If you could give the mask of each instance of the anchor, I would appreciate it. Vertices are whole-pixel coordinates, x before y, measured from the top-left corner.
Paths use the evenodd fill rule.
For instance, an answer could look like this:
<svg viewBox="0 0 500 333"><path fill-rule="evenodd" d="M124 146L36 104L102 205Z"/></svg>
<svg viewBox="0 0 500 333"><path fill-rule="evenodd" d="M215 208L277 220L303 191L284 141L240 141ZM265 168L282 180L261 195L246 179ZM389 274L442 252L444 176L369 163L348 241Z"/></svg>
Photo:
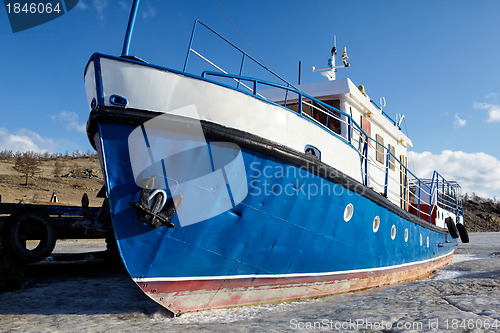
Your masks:
<svg viewBox="0 0 500 333"><path fill-rule="evenodd" d="M141 188L139 200L138 202L130 202L129 204L137 210L138 218L144 222L155 228L166 226L173 229L175 225L171 222L171 218L176 214L178 208L182 206L183 198L182 194L177 195L168 199L165 190L157 189L151 193L154 183L154 178L150 178L145 181L145 185Z"/></svg>

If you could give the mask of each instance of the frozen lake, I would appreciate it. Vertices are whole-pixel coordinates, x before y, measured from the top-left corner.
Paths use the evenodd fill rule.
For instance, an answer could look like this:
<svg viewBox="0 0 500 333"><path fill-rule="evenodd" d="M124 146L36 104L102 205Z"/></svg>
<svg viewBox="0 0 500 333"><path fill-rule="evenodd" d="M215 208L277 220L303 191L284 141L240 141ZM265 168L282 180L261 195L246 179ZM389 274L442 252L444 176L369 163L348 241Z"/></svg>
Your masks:
<svg viewBox="0 0 500 333"><path fill-rule="evenodd" d="M312 300L271 305L207 311L187 314L172 318L168 312L152 301L139 290L120 266L102 262L61 266L37 267L29 271L23 289L0 294L0 331L31 332L204 332L225 331L240 332L325 331L356 332L360 331L427 332L443 331L458 332L500 332L500 233L470 233L470 244L460 244L451 264L440 270L430 279ZM87 244L88 248L99 250L100 244Z"/></svg>

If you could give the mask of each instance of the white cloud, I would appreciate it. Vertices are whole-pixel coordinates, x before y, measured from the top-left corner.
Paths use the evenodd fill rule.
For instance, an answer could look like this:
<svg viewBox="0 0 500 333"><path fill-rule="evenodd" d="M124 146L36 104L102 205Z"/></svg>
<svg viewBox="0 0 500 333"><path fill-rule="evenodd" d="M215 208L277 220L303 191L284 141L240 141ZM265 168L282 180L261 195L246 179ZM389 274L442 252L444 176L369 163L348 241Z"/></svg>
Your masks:
<svg viewBox="0 0 500 333"><path fill-rule="evenodd" d="M84 1L80 0L77 5L76 8L83 10L87 10L88 8L88 6Z"/></svg>
<svg viewBox="0 0 500 333"><path fill-rule="evenodd" d="M409 152L410 166L415 167L415 173L418 177L425 178L432 178L433 171L436 170L444 177L448 180L456 180L462 186L462 193L475 193L479 195L491 198L500 196L500 161L493 156L482 152L474 153L467 153L460 151L454 151L446 150L438 154L433 154L429 152L424 152L420 153L414 152Z"/></svg>
<svg viewBox="0 0 500 333"><path fill-rule="evenodd" d="M80 133L85 133L86 131L86 126L85 122L81 122L78 115L74 112L63 111L59 113L60 114L50 116L52 119L60 121L61 123L65 128L66 129L70 131L76 131Z"/></svg>
<svg viewBox="0 0 500 333"><path fill-rule="evenodd" d="M456 113L454 123L453 123L455 128L459 128L465 126L467 122L465 119L461 119L458 114L459 113Z"/></svg>
<svg viewBox="0 0 500 333"><path fill-rule="evenodd" d="M156 9L149 3L147 3L147 8L142 10L142 18L146 19L149 18L156 16Z"/></svg>
<svg viewBox="0 0 500 333"><path fill-rule="evenodd" d="M117 8L127 11L127 12L131 10L131 1L115 1L110 3L109 0L92 0L92 6L97 12L97 16L100 21L105 21L105 14L111 4L112 9L114 10ZM156 16L156 10L150 3L146 3L146 5L143 5L140 11L142 18L150 18ZM79 8L82 10L86 10L90 7L85 1L80 0L77 6Z"/></svg>
<svg viewBox="0 0 500 333"><path fill-rule="evenodd" d="M26 129L22 129L15 133L9 133L9 131L4 128L0 128L0 150L8 150L24 152L29 150L37 152L53 152L55 147L55 142L51 139L45 138L34 132L30 130Z"/></svg>
<svg viewBox="0 0 500 333"><path fill-rule="evenodd" d="M476 109L483 109L488 111L488 122L500 122L500 105L496 104L487 103L474 101L473 106Z"/></svg>
<svg viewBox="0 0 500 333"><path fill-rule="evenodd" d="M93 5L97 12L97 13L99 20L103 21L105 17L104 18L104 13L108 6L108 1L106 0L93 0Z"/></svg>
<svg viewBox="0 0 500 333"><path fill-rule="evenodd" d="M131 9L131 5L128 3L124 1L119 1L118 3L121 9L125 10L129 10Z"/></svg>
<svg viewBox="0 0 500 333"><path fill-rule="evenodd" d="M486 94L484 98L488 100L492 100L496 102L497 100L497 98L499 95L500 94L493 92Z"/></svg>

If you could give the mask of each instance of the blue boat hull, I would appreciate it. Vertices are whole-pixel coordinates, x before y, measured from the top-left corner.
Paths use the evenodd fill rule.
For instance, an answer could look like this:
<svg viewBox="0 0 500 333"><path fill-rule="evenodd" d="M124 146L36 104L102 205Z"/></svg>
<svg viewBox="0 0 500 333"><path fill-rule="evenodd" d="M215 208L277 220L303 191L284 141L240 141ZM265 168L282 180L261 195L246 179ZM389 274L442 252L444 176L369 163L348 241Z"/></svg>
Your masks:
<svg viewBox="0 0 500 333"><path fill-rule="evenodd" d="M240 147L247 183L248 194L229 209L219 214L221 207L210 207L200 204L201 209L215 211L206 213L211 218L182 227L177 215L173 217L174 228L161 227L155 228L139 220L136 210L129 203L138 201L140 189L134 178L128 141L136 126L110 121L101 121L96 118L93 138L98 149L104 172L114 230L122 258L130 275L149 296L176 313L211 308L264 303L320 296L372 287L380 285L419 278L448 263L456 244L446 231L412 216L369 189L337 172L331 177L320 162L301 154L284 150L267 142L260 144L246 138L246 133L235 133L221 138L218 130L210 132L208 124L203 125L209 146L220 140L235 142ZM171 195L178 194L167 186L164 190ZM349 204L353 208L351 214L346 214Z"/></svg>

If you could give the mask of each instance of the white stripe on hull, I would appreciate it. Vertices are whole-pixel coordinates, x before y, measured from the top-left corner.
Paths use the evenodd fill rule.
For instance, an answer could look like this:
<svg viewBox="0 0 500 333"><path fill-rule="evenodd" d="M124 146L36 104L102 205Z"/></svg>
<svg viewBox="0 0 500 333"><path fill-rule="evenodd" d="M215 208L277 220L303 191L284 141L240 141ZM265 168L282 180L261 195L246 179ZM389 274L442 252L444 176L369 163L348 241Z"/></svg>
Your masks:
<svg viewBox="0 0 500 333"><path fill-rule="evenodd" d="M313 273L278 274L263 274L239 275L217 276L204 276L182 277L166 277L144 278L133 278L134 282L139 283L146 282L179 281L215 280L236 279L270 278L285 278L308 277L321 277L330 275L347 274L368 272L372 271L373 272L400 268L428 263L437 260L439 260L453 253L454 250L449 253L437 257L419 261L397 265L382 267L362 269L338 271L333 272Z"/></svg>

